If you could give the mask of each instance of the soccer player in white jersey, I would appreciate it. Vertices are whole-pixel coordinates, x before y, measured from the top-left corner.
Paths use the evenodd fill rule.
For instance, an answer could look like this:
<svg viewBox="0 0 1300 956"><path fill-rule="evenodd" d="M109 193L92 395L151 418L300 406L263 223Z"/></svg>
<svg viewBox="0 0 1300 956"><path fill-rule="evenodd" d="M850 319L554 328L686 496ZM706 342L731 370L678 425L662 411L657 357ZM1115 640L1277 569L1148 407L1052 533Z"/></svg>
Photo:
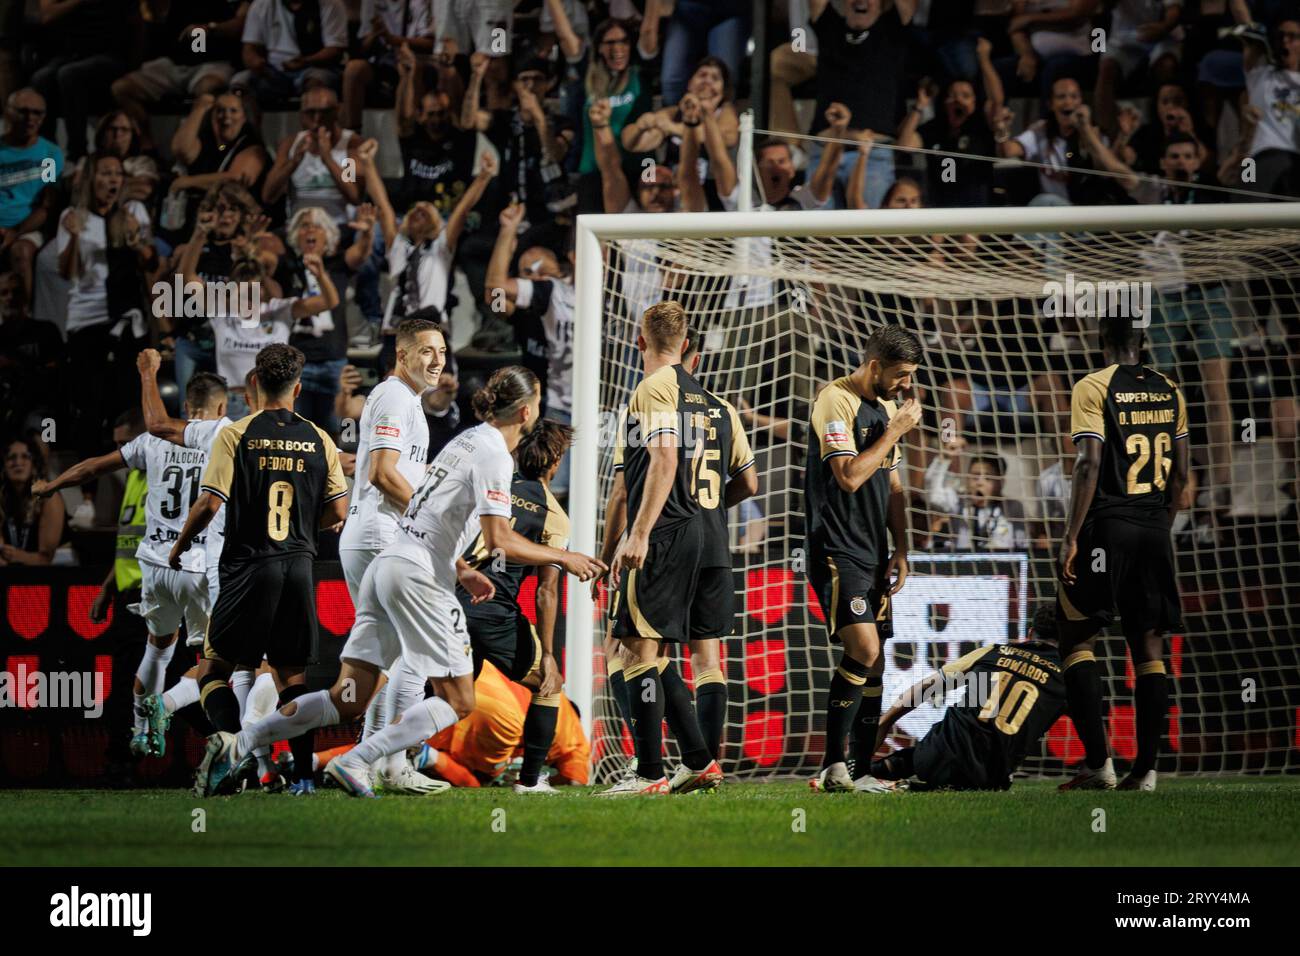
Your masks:
<svg viewBox="0 0 1300 956"><path fill-rule="evenodd" d="M138 755L163 756L169 717L161 705L161 693L181 620L185 620L188 640L206 635L209 606L206 599L205 553L197 548L188 553L179 571L168 566L168 555L199 492L200 481L207 459L205 449L181 447L147 433L137 436L117 451L77 463L50 482L34 482L33 493L46 497L65 487L78 486L100 476L126 467L144 470L150 488L146 501L146 531L135 553L142 572L141 602L133 607L145 619L149 636L134 682L134 723L131 750ZM209 372L194 375L186 388L185 414L203 422L224 420L226 406L226 382Z"/></svg>
<svg viewBox="0 0 1300 956"><path fill-rule="evenodd" d="M358 717L377 685L380 671L401 656L411 672L432 680L435 695L409 706L396 720L326 766L326 771L352 796L374 797L365 769L381 757L416 746L471 712L474 706L473 665L470 641L455 588L459 582L480 602L492 596L491 582L458 557L480 531L489 550L499 549L507 560L531 565L556 564L585 581L606 569L600 561L577 552L563 551L532 542L510 529L513 449L538 420L540 394L537 376L522 367L500 368L474 396L474 408L482 424L458 435L444 448L413 495L393 542L373 561L363 577L355 626L343 650L340 677L332 689L304 695L240 734L217 734L206 785L211 793L257 745Z"/></svg>
<svg viewBox="0 0 1300 956"><path fill-rule="evenodd" d="M218 433L232 421L226 414L215 420L196 420L174 419L169 416L161 397L156 378L161 362L160 352L145 348L136 358L141 381L141 401L146 427L151 435L180 446L199 449L207 456ZM203 547L206 568L204 600L205 616L209 617L219 594L219 564L224 541L225 508L223 504L207 527ZM283 787L283 781L272 765L269 747L257 751L259 781L264 790L274 791ZM255 675L250 668L235 668L230 681L243 715ZM154 724L161 723L164 733L171 714L162 695L153 695L145 701L146 713L167 715L164 719L154 718ZM252 373L244 381L246 401L251 414L261 409ZM205 633L188 633L187 646L202 646Z"/></svg>
<svg viewBox="0 0 1300 956"><path fill-rule="evenodd" d="M429 435L421 394L437 385L446 361L446 339L437 324L425 319L407 318L397 326L395 372L374 388L366 401L360 417L355 475L346 521L339 544L340 558L348 591L355 607L358 603L362 579L369 564L392 541L412 493L426 473ZM398 660L389 671L387 682L368 708L365 735L377 732L394 716L423 697L425 676L411 674ZM404 753L396 753L377 768L383 789L396 792L427 793L437 789L436 782L413 769Z"/></svg>

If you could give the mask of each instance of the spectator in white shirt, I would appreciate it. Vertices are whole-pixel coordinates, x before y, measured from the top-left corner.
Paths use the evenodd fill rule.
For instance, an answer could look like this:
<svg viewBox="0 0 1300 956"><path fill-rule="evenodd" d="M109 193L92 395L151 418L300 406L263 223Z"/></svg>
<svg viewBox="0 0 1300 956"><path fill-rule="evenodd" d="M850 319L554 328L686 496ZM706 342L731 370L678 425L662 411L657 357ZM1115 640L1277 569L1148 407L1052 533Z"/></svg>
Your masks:
<svg viewBox="0 0 1300 956"><path fill-rule="evenodd" d="M68 295L66 319L69 395L69 406L73 411L73 448L95 449L109 431L108 421L125 407L115 407L120 398L112 386L127 369L123 362L133 362L134 354L120 356L113 333L114 317L109 307L110 257L116 265L137 271L139 284L158 261L152 245L150 217L144 206L136 200L122 201L125 173L122 159L112 153L93 153L81 178L76 201L61 217L56 241L59 274L71 284ZM122 258L112 256L112 248L129 248L135 254ZM105 383L109 383L109 394L105 395Z"/></svg>
<svg viewBox="0 0 1300 956"><path fill-rule="evenodd" d="M1254 187L1258 191L1300 197L1300 17L1289 16L1277 24L1281 57L1275 62L1262 27L1252 24L1242 33L1243 59L1249 103L1260 115L1249 151L1256 168ZM1245 0L1232 0L1232 14L1239 23L1250 24L1250 13Z"/></svg>
<svg viewBox="0 0 1300 956"><path fill-rule="evenodd" d="M254 0L245 22L242 38L242 57L244 68L230 81L233 87L251 89L264 107L273 102L281 102L315 87L324 86L337 90L340 84L342 58L347 46L347 15L342 0L319 0L311 6L302 0Z"/></svg>

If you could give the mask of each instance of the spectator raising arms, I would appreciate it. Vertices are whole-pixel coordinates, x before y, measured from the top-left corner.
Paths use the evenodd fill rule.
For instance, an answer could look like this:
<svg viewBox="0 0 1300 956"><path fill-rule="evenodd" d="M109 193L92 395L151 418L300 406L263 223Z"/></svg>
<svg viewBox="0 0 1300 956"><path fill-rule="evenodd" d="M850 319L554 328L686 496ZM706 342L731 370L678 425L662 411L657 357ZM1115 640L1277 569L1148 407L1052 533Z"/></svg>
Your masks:
<svg viewBox="0 0 1300 956"><path fill-rule="evenodd" d="M71 284L67 305L69 391L77 449L96 448L104 441L111 418L130 404L130 395L115 389L119 381L125 381L125 363L134 363L134 352L125 356L117 345L122 331L116 328L109 287L114 274L110 267L110 248L128 247L141 272L151 270L157 262L151 239L152 228L147 210L139 201L122 199L125 176L122 159L106 152L90 156L73 205L60 218L57 240L59 274ZM106 396L104 382L113 383Z"/></svg>
<svg viewBox="0 0 1300 956"><path fill-rule="evenodd" d="M417 94L417 59L409 46L404 46L397 52L396 63L399 76L396 101L397 128L403 165L402 181L394 206L403 211L420 198L432 201L442 215L447 216L472 179L477 137L473 131L459 129L453 122L451 99L443 89Z"/></svg>
<svg viewBox="0 0 1300 956"><path fill-rule="evenodd" d="M29 438L15 438L5 445L3 488L0 492L0 534L4 535L0 548L0 567L11 565L49 565L64 535L65 509L61 496L41 497L34 494L32 488L34 482L44 477L44 458L37 443Z"/></svg>
<svg viewBox="0 0 1300 956"><path fill-rule="evenodd" d="M965 153L981 157L993 156L997 150L992 129L1004 106L1003 87L991 59L992 44L982 36L976 43L976 55L985 95L981 104L975 83L966 79L954 79L948 85L942 99L942 112L918 127L928 105L929 94L924 84L918 88L916 105L904 120L898 135L899 145L914 148L922 147L952 153ZM985 159L956 161L950 164L938 157L927 157L927 178L931 205L939 207L986 206L990 204L993 174L991 164ZM945 164L953 167L951 176L943 175Z"/></svg>
<svg viewBox="0 0 1300 956"><path fill-rule="evenodd" d="M879 136L896 132L905 52L905 28L915 14L917 0L898 0L887 11L882 0L848 0L842 16L825 0L810 0L810 20L817 37L819 51L816 77L817 103L812 133L825 136L843 135L847 127L837 134L829 129L833 124L831 109L835 103L847 110L857 129L870 129ZM877 207L893 179L892 151L874 150L867 163L867 205ZM823 144L814 141L809 160L816 167ZM833 175L835 180L846 181L852 165L850 161ZM840 157L844 147L827 145L825 149L837 148Z"/></svg>
<svg viewBox="0 0 1300 956"><path fill-rule="evenodd" d="M352 244L339 255L340 230L325 211L317 207L304 207L297 212L286 228L287 245L292 254L281 257L275 276L284 295L311 298L324 292L314 272L305 264L310 256L320 258L335 287L342 290L370 255L377 213L373 205L366 203L358 208L355 220L347 224L353 236ZM342 310L331 309L297 317L289 343L302 351L305 359L301 380L302 388L296 403L296 411L332 434L338 433L333 411L338 379L347 361L347 328Z"/></svg>
<svg viewBox="0 0 1300 956"><path fill-rule="evenodd" d="M640 66L633 61L633 27L628 21L611 19L600 24L593 33L594 54L587 72L585 111L583 123L583 152L579 163L581 208L588 211L598 208L595 195L600 186L596 150L596 136L590 120L590 108L602 99L609 105L609 113L605 121L616 146L624 126L637 119L651 107L650 87L641 74Z"/></svg>
<svg viewBox="0 0 1300 956"><path fill-rule="evenodd" d="M432 203L425 201L416 202L401 220L400 228L373 163L373 151L368 148L362 154L366 161L366 177L367 187L378 209L386 247L389 271L396 283L386 308L383 329L390 334L401 319L420 309L432 306L444 314L452 279L452 262L470 210L477 204L496 172L496 161L487 153L482 157L478 174L455 206L446 224ZM452 331L448 325L446 331L449 338Z"/></svg>
<svg viewBox="0 0 1300 956"><path fill-rule="evenodd" d="M238 92L228 91L215 96L206 94L196 98L192 109L170 141L173 154L187 172L173 180L169 188L169 201L165 205L161 224L165 230L174 235L183 229L194 229L197 208L204 195L214 186L223 183L239 184L259 196L271 164L260 133L247 114L243 98Z"/></svg>
<svg viewBox="0 0 1300 956"><path fill-rule="evenodd" d="M1242 33L1243 59L1249 103L1260 114L1249 153L1257 167L1254 188L1260 191L1295 196L1300 195L1300 16L1289 15L1279 23L1281 62L1275 65L1268 44L1268 37L1261 27L1254 25ZM1246 0L1231 0L1233 17L1241 24L1250 24L1250 12Z"/></svg>
<svg viewBox="0 0 1300 956"><path fill-rule="evenodd" d="M573 328L576 309L576 293L573 286L571 264L551 262L551 268L559 264L558 275L510 278L509 267L514 255L524 210L520 204L513 204L500 214L500 226L487 273L486 290L488 302L495 307L497 300L503 300L507 313L526 312L539 317L547 348L543 415L569 425L572 419L573 356ZM551 485L552 491L561 499L567 495L569 457L566 453Z"/></svg>
<svg viewBox="0 0 1300 956"><path fill-rule="evenodd" d="M137 69L115 80L111 88L115 101L148 136L149 114L168 96L198 97L218 94L231 81L250 4L247 0L188 0L184 3L165 0L145 0L140 5L142 12L147 13L157 34L155 50L163 55L146 61Z"/></svg>
<svg viewBox="0 0 1300 956"><path fill-rule="evenodd" d="M360 16L360 55L348 60L343 73L343 100L342 123L347 128L360 129L367 92L373 88L384 102L391 102L399 77L397 60L403 49L428 55L434 48L433 0L362 0Z"/></svg>

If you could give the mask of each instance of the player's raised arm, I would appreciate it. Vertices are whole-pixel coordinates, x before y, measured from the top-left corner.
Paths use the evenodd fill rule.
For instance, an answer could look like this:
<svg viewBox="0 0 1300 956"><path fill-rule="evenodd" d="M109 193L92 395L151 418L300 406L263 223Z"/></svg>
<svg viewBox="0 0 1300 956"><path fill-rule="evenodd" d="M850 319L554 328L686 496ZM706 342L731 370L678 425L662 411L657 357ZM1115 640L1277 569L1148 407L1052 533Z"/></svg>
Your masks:
<svg viewBox="0 0 1300 956"><path fill-rule="evenodd" d="M158 387L156 376L161 364L161 354L155 349L144 349L137 355L137 366L141 381L141 399L146 429L150 434L178 445L184 445L184 434L188 422L183 419L174 419L168 415Z"/></svg>

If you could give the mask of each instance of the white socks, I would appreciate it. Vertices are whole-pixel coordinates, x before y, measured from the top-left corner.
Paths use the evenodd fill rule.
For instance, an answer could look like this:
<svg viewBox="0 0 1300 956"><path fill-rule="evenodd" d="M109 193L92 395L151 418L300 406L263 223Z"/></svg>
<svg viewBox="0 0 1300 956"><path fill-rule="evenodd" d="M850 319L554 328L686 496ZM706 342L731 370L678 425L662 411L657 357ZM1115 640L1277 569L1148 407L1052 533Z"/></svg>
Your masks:
<svg viewBox="0 0 1300 956"><path fill-rule="evenodd" d="M383 704L383 716L382 727L392 727L395 718L423 700L426 678L415 675L399 657L389 672L389 681L386 687L387 692ZM391 780L400 774L406 763L405 750L399 750L387 755L376 769L380 770Z"/></svg>
<svg viewBox="0 0 1300 956"><path fill-rule="evenodd" d="M142 686L144 692L134 695L134 732L138 734L144 731L146 724L144 712L144 701L148 696L159 693L163 690L166 671L172 657L177 641L173 640L167 647L158 647L151 641L147 641L142 659L135 675Z"/></svg>
<svg viewBox="0 0 1300 956"><path fill-rule="evenodd" d="M244 729L238 734L236 742L236 753L240 755L252 753L278 740L287 740L299 736L309 730L338 723L340 718L327 689L300 696L291 703L295 709L292 716L286 716L278 709L261 721Z"/></svg>
<svg viewBox="0 0 1300 956"><path fill-rule="evenodd" d="M390 724L381 731L367 738L342 758L354 763L368 765L390 754L402 752L425 741L442 730L455 724L458 720L456 713L444 699L434 696L418 702L403 712L399 722Z"/></svg>
<svg viewBox="0 0 1300 956"><path fill-rule="evenodd" d="M198 684L195 678L184 676L170 689L163 694L164 707L169 715L185 707L198 702L200 695Z"/></svg>
<svg viewBox="0 0 1300 956"><path fill-rule="evenodd" d="M163 689L166 671L174 652L177 643L174 639L167 647L159 647L150 642L146 643L144 654L136 675L143 687L145 696L160 693Z"/></svg>

